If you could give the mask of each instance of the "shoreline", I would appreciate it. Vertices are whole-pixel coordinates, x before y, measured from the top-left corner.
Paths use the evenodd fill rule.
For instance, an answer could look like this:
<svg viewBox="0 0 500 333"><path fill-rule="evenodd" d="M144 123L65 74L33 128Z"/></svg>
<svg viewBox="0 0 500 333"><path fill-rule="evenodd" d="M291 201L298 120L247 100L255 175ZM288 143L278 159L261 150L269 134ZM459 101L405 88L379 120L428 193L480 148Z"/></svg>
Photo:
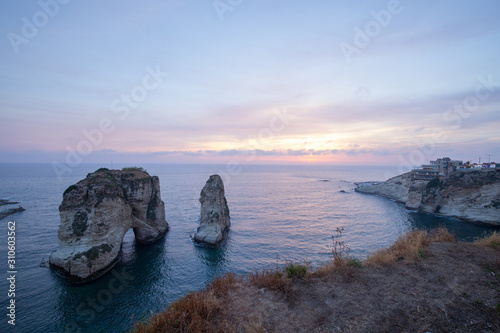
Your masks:
<svg viewBox="0 0 500 333"><path fill-rule="evenodd" d="M393 177L384 182L363 182L355 183L355 192L376 195L390 199L403 204L410 210L415 210L420 213L427 213L437 216L452 217L468 223L491 226L500 228L500 170L488 170L478 171L474 170L469 172L454 172L444 179L436 178L428 180L415 179L412 172Z"/></svg>

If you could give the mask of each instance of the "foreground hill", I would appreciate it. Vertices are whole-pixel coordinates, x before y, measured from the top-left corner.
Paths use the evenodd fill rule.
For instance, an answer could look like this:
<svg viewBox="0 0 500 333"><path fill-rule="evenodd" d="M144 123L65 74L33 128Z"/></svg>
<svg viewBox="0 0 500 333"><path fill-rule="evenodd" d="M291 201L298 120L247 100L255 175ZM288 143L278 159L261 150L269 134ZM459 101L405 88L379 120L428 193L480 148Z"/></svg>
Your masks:
<svg viewBox="0 0 500 333"><path fill-rule="evenodd" d="M173 304L164 312L153 316L148 323L137 323L134 332L449 332L500 332L500 233L474 243L457 243L446 231L439 230L433 234L417 231L404 235L390 248L379 251L363 262L345 256L342 246L334 246L332 263L312 271L301 265L290 265L285 268L254 273L242 279L231 274L215 280L202 291L192 293Z"/></svg>

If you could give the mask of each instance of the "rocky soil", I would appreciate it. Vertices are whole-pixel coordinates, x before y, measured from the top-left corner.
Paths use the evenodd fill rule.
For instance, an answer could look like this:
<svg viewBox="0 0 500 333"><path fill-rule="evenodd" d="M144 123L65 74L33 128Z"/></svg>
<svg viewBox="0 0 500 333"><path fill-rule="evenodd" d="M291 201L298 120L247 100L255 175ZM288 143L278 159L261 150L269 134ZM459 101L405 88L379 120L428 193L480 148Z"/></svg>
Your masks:
<svg viewBox="0 0 500 333"><path fill-rule="evenodd" d="M500 332L500 234L490 243L493 247L447 241L451 238L449 234L438 242L425 240L423 245L408 244L407 240L399 241L388 249L381 251L362 263L346 260L342 266L328 265L315 270L309 270L305 275L288 278L282 277L280 271L256 274L241 278L230 275L220 278L208 285L206 290L190 294L170 307L166 312L154 316L148 324L140 323L135 326L135 332L167 331L172 332L434 332ZM393 256L393 261L383 263L389 256ZM418 237L424 232L412 233ZM405 248L415 248L408 253Z"/></svg>

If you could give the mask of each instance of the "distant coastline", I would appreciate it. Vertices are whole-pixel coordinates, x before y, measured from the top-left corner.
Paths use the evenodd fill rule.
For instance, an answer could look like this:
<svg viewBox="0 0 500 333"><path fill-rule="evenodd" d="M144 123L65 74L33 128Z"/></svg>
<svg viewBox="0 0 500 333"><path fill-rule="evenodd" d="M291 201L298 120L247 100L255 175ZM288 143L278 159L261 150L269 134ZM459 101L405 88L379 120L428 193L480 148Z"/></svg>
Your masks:
<svg viewBox="0 0 500 333"><path fill-rule="evenodd" d="M428 171L431 176L427 178L423 177L423 169L419 169L391 178L384 182L371 182L357 183L355 190L357 192L382 196L404 204L406 208L424 213L429 213L443 216L454 217L468 222L488 224L494 226L500 226L500 168L472 168L470 169L459 169L442 174L438 171Z"/></svg>
<svg viewBox="0 0 500 333"><path fill-rule="evenodd" d="M9 216L19 212L25 211L26 210L22 207L20 206L16 208L11 208L0 211L0 220L1 220ZM12 205L19 204L19 202L7 200L5 199L0 199L0 206Z"/></svg>

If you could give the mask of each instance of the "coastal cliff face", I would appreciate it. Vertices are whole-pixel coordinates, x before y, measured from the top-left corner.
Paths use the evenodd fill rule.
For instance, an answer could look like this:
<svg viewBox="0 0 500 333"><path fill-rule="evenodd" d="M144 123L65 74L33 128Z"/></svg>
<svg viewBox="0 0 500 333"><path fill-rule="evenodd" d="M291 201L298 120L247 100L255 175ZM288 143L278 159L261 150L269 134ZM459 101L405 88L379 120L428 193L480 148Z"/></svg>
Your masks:
<svg viewBox="0 0 500 333"><path fill-rule="evenodd" d="M158 177L152 176L140 169L131 168L122 170L115 170L101 169L88 175L85 179L69 187L64 193L62 202L59 208L60 214L60 223L58 235L59 241L59 248L51 254L49 262L51 266L74 281L79 282L86 282L97 278L112 268L118 261L124 235L132 227L137 241L144 244L153 243L163 237L168 230L168 224L165 219L164 203L161 199Z"/></svg>
<svg viewBox="0 0 500 333"><path fill-rule="evenodd" d="M193 240L198 243L201 243L209 246L216 247L224 240L227 230L230 226L230 219L229 210L225 196L224 185L220 175L212 175L206 183L201 192L199 200L201 204L200 221L200 225L193 236Z"/></svg>
<svg viewBox="0 0 500 333"><path fill-rule="evenodd" d="M413 180L411 172L390 179L383 183L375 184L366 183L357 185L356 191L363 193L375 194L387 197L403 203L410 209L415 209L421 212L431 213L454 217L473 222L480 222L500 226L500 170L478 171L464 171L452 173L445 180L434 179L430 181Z"/></svg>

